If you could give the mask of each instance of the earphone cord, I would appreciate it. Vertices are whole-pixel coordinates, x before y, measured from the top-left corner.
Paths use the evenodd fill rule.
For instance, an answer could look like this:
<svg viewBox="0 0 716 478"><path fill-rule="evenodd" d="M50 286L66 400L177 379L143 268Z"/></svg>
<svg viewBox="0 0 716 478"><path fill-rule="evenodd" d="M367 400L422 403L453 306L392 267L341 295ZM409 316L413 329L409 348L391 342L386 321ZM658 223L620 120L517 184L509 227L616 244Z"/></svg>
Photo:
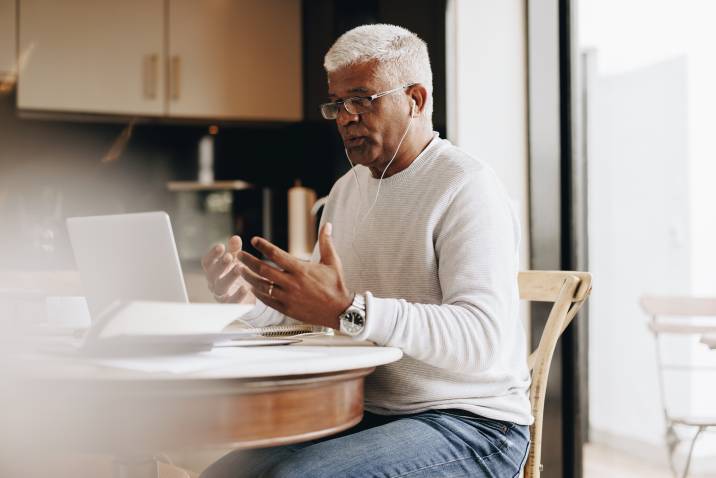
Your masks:
<svg viewBox="0 0 716 478"><path fill-rule="evenodd" d="M372 211L376 205L378 199L383 178L390 166L397 156L397 154L412 124L413 118L411 114L408 125L405 130L402 136L394 154L388 164L384 169L380 177L376 193L374 200L370 208L365 214L360 222L359 226L361 226L365 220Z"/></svg>
<svg viewBox="0 0 716 478"><path fill-rule="evenodd" d="M384 169L380 177L374 200L368 211L363 216L359 223L357 221L358 213L361 208L357 208L353 224L353 230L351 246L355 255L361 264L360 272L362 275L363 269L363 264L362 259L355 248L355 243L356 231L358 227L362 226L365 221L376 205L378 200L383 177L386 173L392 163L395 159L404 140L411 127L413 118L412 113L408 124L391 159ZM362 191L355 167L349 156L347 149L344 147L344 152L353 172L359 193L360 203L362 206L363 200Z"/></svg>

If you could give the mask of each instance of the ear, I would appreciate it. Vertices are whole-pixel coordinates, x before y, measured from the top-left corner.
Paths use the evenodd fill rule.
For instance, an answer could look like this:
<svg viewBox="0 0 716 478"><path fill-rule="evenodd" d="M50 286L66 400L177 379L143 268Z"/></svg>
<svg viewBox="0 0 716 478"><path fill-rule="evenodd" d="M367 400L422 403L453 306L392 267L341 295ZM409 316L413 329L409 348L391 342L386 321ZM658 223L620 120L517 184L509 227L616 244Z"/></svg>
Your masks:
<svg viewBox="0 0 716 478"><path fill-rule="evenodd" d="M426 88L421 84L415 84L409 88L408 93L411 99L411 108L410 113L412 117L418 116L423 112L428 100L428 93Z"/></svg>

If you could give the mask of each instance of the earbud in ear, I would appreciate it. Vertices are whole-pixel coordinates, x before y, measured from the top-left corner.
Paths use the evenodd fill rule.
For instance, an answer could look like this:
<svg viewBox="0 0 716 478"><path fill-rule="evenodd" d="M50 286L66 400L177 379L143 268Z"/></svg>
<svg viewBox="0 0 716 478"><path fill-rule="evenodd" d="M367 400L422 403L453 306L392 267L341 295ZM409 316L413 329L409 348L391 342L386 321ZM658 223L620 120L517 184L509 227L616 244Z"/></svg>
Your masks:
<svg viewBox="0 0 716 478"><path fill-rule="evenodd" d="M415 101L416 100L412 100L411 115L411 117L413 117L417 116L417 105Z"/></svg>

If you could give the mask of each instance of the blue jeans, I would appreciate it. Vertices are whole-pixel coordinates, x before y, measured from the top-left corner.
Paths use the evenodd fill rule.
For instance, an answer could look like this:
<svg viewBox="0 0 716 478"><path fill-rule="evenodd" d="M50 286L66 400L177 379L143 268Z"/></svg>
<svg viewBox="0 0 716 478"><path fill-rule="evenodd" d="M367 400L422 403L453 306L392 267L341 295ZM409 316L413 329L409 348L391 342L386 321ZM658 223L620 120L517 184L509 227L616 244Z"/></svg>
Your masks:
<svg viewBox="0 0 716 478"><path fill-rule="evenodd" d="M512 478L518 475L525 461L529 444L529 428L525 426L480 417L461 410L432 410L412 415L384 416L367 413L358 425L338 435L294 445L247 451L233 451L219 460L202 473L201 478L270 478L300 477L304 478L375 477L408 477L412 478L435 477L483 477Z"/></svg>

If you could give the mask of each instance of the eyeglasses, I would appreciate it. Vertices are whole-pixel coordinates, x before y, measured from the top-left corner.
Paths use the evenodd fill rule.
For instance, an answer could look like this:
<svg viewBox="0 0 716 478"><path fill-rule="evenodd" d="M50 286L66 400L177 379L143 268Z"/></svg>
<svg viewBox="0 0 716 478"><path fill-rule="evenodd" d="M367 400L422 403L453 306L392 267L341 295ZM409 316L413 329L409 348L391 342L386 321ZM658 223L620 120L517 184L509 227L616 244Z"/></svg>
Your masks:
<svg viewBox="0 0 716 478"><path fill-rule="evenodd" d="M372 111L373 101L381 97L386 96L405 89L416 84L412 83L404 86L399 87L386 91L374 94L370 96L359 96L333 102L321 104L320 107L322 115L326 120L335 120L339 115L341 104L350 115L358 115Z"/></svg>

